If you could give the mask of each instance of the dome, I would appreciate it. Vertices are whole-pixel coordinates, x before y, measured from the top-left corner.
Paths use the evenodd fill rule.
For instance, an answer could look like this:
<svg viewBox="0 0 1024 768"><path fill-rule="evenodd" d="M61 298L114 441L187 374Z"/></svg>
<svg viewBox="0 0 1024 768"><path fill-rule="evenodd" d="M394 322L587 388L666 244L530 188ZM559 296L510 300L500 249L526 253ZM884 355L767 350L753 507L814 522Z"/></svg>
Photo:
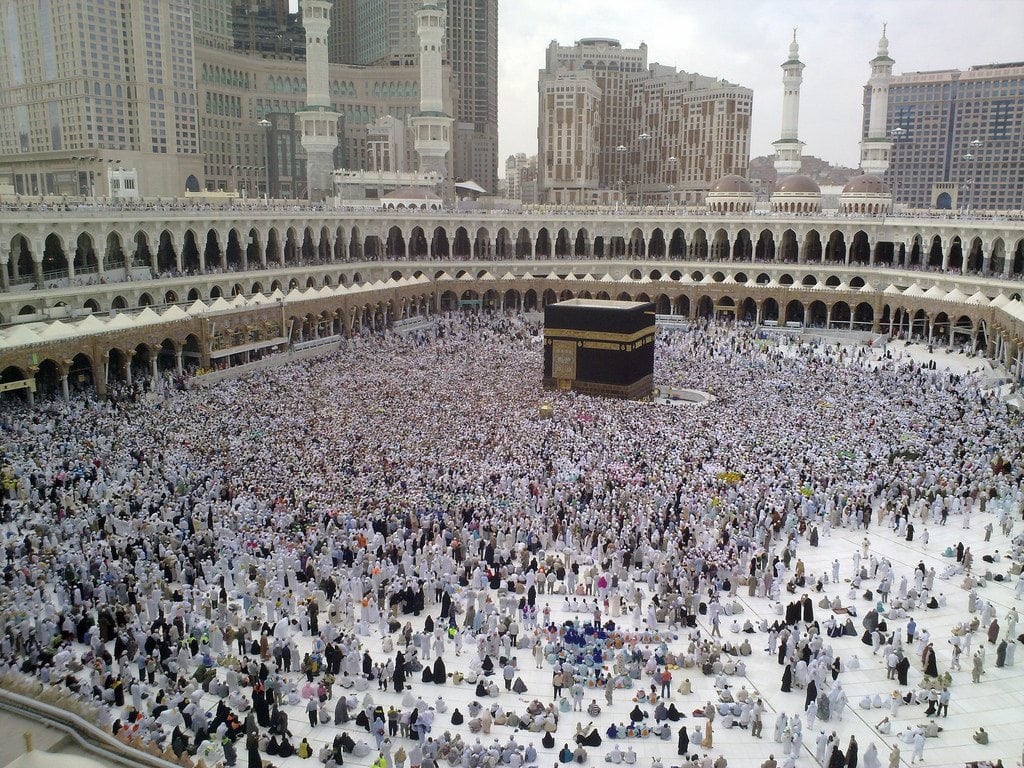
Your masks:
<svg viewBox="0 0 1024 768"><path fill-rule="evenodd" d="M719 179L711 188L709 193L714 193L733 194L737 193L746 194L752 194L753 190L752 186L748 180L740 176L733 174L728 174Z"/></svg>
<svg viewBox="0 0 1024 768"><path fill-rule="evenodd" d="M873 195L886 195L890 194L890 190L888 186L879 176L871 174L864 174L852 178L846 185L843 190L842 194Z"/></svg>
<svg viewBox="0 0 1024 768"><path fill-rule="evenodd" d="M806 175L798 174L787 177L777 184L776 189L776 193L801 194L820 194L820 188L816 182Z"/></svg>

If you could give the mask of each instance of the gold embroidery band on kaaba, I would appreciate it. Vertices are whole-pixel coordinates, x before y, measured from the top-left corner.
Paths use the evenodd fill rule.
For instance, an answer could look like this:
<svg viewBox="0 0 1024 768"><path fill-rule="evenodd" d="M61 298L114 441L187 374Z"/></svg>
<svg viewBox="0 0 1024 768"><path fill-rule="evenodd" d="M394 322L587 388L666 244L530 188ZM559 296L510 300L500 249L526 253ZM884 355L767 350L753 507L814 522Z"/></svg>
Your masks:
<svg viewBox="0 0 1024 768"><path fill-rule="evenodd" d="M637 341L645 336L654 335L654 330L651 326L632 333L622 333L553 328L544 330L544 336L546 340L550 338L563 339L576 339L624 343Z"/></svg>

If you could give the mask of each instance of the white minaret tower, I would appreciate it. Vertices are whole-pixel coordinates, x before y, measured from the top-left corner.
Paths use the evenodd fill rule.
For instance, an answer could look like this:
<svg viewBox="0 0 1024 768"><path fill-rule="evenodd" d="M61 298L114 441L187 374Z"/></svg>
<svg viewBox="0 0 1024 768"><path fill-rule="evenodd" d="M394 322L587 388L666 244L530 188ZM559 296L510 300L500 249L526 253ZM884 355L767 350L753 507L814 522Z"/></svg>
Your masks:
<svg viewBox="0 0 1024 768"><path fill-rule="evenodd" d="M799 48L796 38L796 29L794 29L788 60L781 65L784 73L783 82L784 86L782 128L780 139L773 143L775 151L774 166L779 177L798 173L800 169L803 143L798 138L799 104L800 87L802 82L802 72L805 66L799 59Z"/></svg>
<svg viewBox="0 0 1024 768"><path fill-rule="evenodd" d="M861 143L861 168L865 173L881 175L885 173L889 166L892 142L887 133L888 96L894 62L888 55L888 41L886 35L886 25L883 25L883 34L879 41L877 55L871 62L871 76L869 82L871 95L867 137Z"/></svg>
<svg viewBox="0 0 1024 768"><path fill-rule="evenodd" d="M426 2L416 13L417 26L420 48L420 112L410 120L415 132L415 149L419 157L419 172L424 173L434 172L443 178L447 178L448 156L450 150L453 119L444 112L442 59L444 55L447 13L441 6L433 2Z"/></svg>
<svg viewBox="0 0 1024 768"><path fill-rule="evenodd" d="M333 195L334 151L338 144L337 125L340 114L334 111L330 101L327 39L330 23L331 0L301 0L302 20L306 36L307 92L306 109L297 113L301 128L301 142L306 154L307 195L310 200L320 201Z"/></svg>

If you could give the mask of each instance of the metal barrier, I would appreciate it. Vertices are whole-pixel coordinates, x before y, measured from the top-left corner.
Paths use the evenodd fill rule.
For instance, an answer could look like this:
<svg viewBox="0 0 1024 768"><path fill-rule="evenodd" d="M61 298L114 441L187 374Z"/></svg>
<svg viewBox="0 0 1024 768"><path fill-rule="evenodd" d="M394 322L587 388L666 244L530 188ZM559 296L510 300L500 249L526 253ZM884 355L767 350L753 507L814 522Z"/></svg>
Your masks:
<svg viewBox="0 0 1024 768"><path fill-rule="evenodd" d="M20 716L31 719L66 733L78 743L81 748L97 756L102 762L132 768L138 766L149 768L180 768L181 763L170 761L129 745L91 723L78 714L41 700L44 695L29 696L8 689L11 680L3 679L0 683L0 708ZM25 680L25 687L40 686L38 682Z"/></svg>

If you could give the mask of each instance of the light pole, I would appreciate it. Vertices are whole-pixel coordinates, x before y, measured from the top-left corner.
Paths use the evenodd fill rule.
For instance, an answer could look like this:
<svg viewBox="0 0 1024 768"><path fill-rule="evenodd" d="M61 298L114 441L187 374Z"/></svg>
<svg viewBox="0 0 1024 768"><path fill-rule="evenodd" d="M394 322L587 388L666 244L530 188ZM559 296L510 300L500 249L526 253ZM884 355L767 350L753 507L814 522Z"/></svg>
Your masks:
<svg viewBox="0 0 1024 768"><path fill-rule="evenodd" d="M639 187L638 202L641 209L643 208L643 203L644 185L646 173L646 167L645 144L649 141L651 137L648 133L644 132L638 136L641 168Z"/></svg>
<svg viewBox="0 0 1024 768"><path fill-rule="evenodd" d="M670 156L666 161L667 167L670 173L669 185L669 202L670 206L675 206L674 193L677 182L678 159L674 156Z"/></svg>
<svg viewBox="0 0 1024 768"><path fill-rule="evenodd" d="M623 177L624 167L624 158L627 148L621 144L614 148L618 156L618 176L619 198L620 203L625 205L624 192L624 181Z"/></svg>
<svg viewBox="0 0 1024 768"><path fill-rule="evenodd" d="M889 168L891 181L893 204L893 210L895 211L897 203L898 178L896 166L897 149L901 141L907 132L904 128L897 126L890 131L893 141L892 155L890 161Z"/></svg>
<svg viewBox="0 0 1024 768"><path fill-rule="evenodd" d="M264 178L265 182L264 199L265 205L269 205L269 166L270 148L269 146L272 123L264 117L259 120L258 124L264 133Z"/></svg>
<svg viewBox="0 0 1024 768"><path fill-rule="evenodd" d="M971 141L969 145L973 151L964 155L964 159L968 161L970 177L968 180L968 194L967 215L970 216L973 199L975 184L975 180L973 176L974 162L977 158L980 150L983 146L983 141L976 139Z"/></svg>

